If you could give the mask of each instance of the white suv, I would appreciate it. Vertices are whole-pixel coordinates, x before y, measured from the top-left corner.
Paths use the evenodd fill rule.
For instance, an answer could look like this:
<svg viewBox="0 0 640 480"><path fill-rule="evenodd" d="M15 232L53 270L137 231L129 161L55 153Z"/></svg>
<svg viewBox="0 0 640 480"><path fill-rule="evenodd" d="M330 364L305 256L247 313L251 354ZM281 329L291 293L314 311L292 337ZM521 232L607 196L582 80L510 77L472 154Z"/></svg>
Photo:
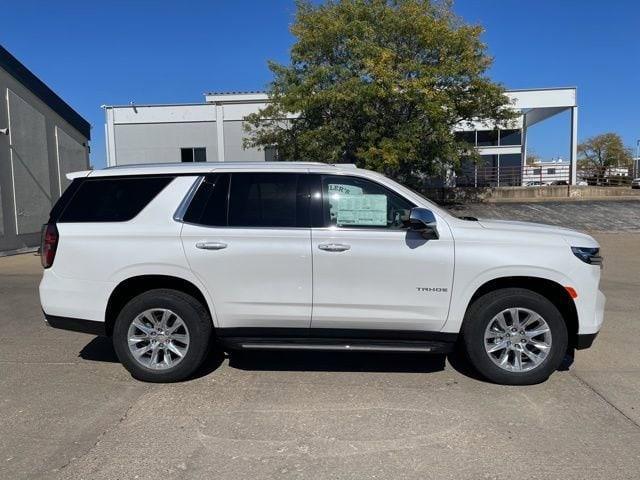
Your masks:
<svg viewBox="0 0 640 480"><path fill-rule="evenodd" d="M291 349L425 352L446 353L459 343L477 370L491 381L507 384L529 384L543 381L558 367L567 351L590 346L602 324L605 298L598 288L602 260L594 238L568 229L535 224L454 217L420 195L379 174L351 166L302 163L221 164L126 166L73 174L73 182L53 208L49 222L43 227L41 301L47 322L53 327L111 336L118 358L136 379L162 382L182 380L195 373L211 345L226 349Z"/></svg>

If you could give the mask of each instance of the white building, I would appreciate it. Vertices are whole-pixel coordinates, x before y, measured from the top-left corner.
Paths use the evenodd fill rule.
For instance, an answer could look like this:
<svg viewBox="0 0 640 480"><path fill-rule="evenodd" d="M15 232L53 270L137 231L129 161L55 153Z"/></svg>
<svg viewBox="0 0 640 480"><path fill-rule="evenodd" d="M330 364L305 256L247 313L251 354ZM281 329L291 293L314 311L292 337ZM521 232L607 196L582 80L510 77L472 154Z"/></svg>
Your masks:
<svg viewBox="0 0 640 480"><path fill-rule="evenodd" d="M243 121L246 116L264 107L268 101L267 94L260 92L244 93L206 93L204 103L194 104L105 106L106 126L107 162L109 166L140 163L207 161L218 162L275 160L275 152L271 150L243 149L242 145L244 136ZM457 133L477 147L486 167L482 172L484 182L518 184L522 182L521 173L516 176L513 172L521 168L526 157L527 141L527 129L533 125L566 110L571 110L571 120L567 130L571 146L570 150L571 180L575 183L575 165L577 149L577 101L575 88L553 88L549 89L514 90L508 91L507 95L521 114L510 129L496 130L479 122L473 129ZM471 181L468 171L463 177L468 185Z"/></svg>
<svg viewBox="0 0 640 480"><path fill-rule="evenodd" d="M560 182L569 182L571 173L570 163L558 158L557 160L543 161L537 162L533 164L525 165L522 170L522 185L541 185L552 184Z"/></svg>

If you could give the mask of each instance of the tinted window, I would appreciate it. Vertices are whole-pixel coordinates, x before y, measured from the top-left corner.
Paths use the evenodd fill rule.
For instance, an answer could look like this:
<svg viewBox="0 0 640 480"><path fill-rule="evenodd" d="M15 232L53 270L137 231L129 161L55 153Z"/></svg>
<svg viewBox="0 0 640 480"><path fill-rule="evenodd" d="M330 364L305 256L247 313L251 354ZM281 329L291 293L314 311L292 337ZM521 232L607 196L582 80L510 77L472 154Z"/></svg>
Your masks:
<svg viewBox="0 0 640 480"><path fill-rule="evenodd" d="M75 194L62 213L58 221L63 222L114 222L132 220L174 177L139 177L137 178L105 178L84 180L79 186Z"/></svg>
<svg viewBox="0 0 640 480"><path fill-rule="evenodd" d="M521 185L522 181L521 175L522 177L521 154L499 154L500 176L500 184L503 186L516 186Z"/></svg>
<svg viewBox="0 0 640 480"><path fill-rule="evenodd" d="M181 151L181 162L193 162L193 157L194 157L192 148L182 148Z"/></svg>
<svg viewBox="0 0 640 480"><path fill-rule="evenodd" d="M477 146L498 146L498 130L485 130L483 131L477 131Z"/></svg>
<svg viewBox="0 0 640 480"><path fill-rule="evenodd" d="M519 170L522 165L521 154L500 154L499 159L500 167L517 167Z"/></svg>
<svg viewBox="0 0 640 480"><path fill-rule="evenodd" d="M454 136L458 141L462 141L475 146L476 140L476 132L474 131L457 131L459 132L454 132Z"/></svg>
<svg viewBox="0 0 640 480"><path fill-rule="evenodd" d="M197 162L206 162L206 148L194 148L194 161Z"/></svg>
<svg viewBox="0 0 640 480"><path fill-rule="evenodd" d="M212 174L205 177L193 198L183 218L187 222L211 226L226 226L227 204L227 199L230 174Z"/></svg>
<svg viewBox="0 0 640 480"><path fill-rule="evenodd" d="M400 229L404 228L413 204L407 200L383 186L371 181L356 177L334 176L324 176L322 180L324 221L325 226L332 226L354 228L367 228Z"/></svg>
<svg viewBox="0 0 640 480"><path fill-rule="evenodd" d="M498 162L498 155L482 155L479 161L477 171L477 181L480 186L493 185L497 184Z"/></svg>
<svg viewBox="0 0 640 480"><path fill-rule="evenodd" d="M181 148L181 162L206 162L206 148L202 147L197 147L195 148Z"/></svg>
<svg viewBox="0 0 640 480"><path fill-rule="evenodd" d="M280 161L279 155L278 152L277 147L273 146L268 146L264 148L265 157L265 161L267 162Z"/></svg>
<svg viewBox="0 0 640 480"><path fill-rule="evenodd" d="M72 182L64 191L61 196L58 200L54 205L50 213L49 222L55 222L59 220L60 216L79 188L85 179L76 178Z"/></svg>
<svg viewBox="0 0 640 480"><path fill-rule="evenodd" d="M238 227L309 227L308 203L309 196L299 181L300 175L292 173L233 173L231 180L228 214L228 225Z"/></svg>
<svg viewBox="0 0 640 480"><path fill-rule="evenodd" d="M521 130L500 130L500 145L505 146L510 146L508 145L516 146L521 145L522 138L521 137Z"/></svg>

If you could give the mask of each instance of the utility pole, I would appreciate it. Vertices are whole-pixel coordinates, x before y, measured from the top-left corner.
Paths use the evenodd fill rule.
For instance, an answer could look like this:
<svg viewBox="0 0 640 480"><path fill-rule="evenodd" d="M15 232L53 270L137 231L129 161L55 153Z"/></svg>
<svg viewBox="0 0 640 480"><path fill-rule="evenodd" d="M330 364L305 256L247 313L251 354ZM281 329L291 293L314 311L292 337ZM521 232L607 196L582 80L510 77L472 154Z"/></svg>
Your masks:
<svg viewBox="0 0 640 480"><path fill-rule="evenodd" d="M632 169L633 173L633 179L637 178L639 176L638 173L639 168L640 164L640 139L638 139L636 143L636 155L633 161Z"/></svg>

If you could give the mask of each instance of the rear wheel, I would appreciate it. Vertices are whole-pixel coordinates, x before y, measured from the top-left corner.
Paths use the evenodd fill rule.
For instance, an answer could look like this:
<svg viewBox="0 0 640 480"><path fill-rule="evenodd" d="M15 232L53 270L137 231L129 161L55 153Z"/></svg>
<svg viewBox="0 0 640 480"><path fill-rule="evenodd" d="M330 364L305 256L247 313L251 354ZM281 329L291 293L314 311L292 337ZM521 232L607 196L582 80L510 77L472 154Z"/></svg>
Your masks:
<svg viewBox="0 0 640 480"><path fill-rule="evenodd" d="M562 316L556 307L547 298L533 291L517 288L507 288L488 293L475 301L468 310L463 327L463 335L466 352L474 367L485 377L493 382L510 385L525 385L539 383L547 379L560 365L566 352L568 339L566 325Z"/></svg>
<svg viewBox="0 0 640 480"><path fill-rule="evenodd" d="M128 371L137 379L152 382L171 382L183 380L191 376L202 363L207 352L211 333L211 320L205 308L194 298L180 291L165 289L155 289L137 296L127 303L118 316L114 327L113 340L114 348L119 359Z"/></svg>

